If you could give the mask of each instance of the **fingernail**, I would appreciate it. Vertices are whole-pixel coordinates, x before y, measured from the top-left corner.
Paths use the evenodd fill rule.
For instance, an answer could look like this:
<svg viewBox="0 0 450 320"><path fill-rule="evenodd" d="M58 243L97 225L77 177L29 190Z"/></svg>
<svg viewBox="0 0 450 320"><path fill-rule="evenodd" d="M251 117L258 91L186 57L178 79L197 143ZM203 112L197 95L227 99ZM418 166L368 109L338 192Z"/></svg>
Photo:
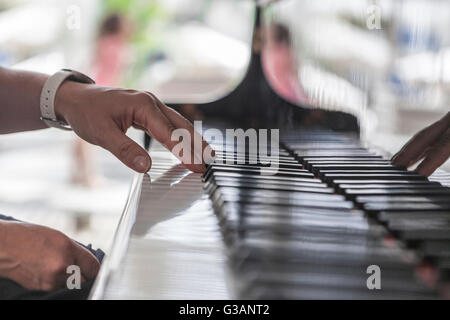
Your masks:
<svg viewBox="0 0 450 320"><path fill-rule="evenodd" d="M134 159L133 163L133 167L134 167L136 171L141 172L147 172L149 169L149 163L148 159L144 156L138 156Z"/></svg>

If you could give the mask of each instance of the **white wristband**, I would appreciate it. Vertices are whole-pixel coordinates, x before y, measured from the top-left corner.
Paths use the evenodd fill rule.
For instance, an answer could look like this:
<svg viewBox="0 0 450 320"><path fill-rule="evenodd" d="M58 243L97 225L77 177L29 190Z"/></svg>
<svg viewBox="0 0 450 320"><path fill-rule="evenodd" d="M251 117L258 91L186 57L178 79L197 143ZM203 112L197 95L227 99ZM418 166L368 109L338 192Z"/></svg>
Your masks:
<svg viewBox="0 0 450 320"><path fill-rule="evenodd" d="M63 69L48 78L43 87L41 92L40 99L41 120L45 122L49 127L54 127L66 130L71 130L67 123L63 121L58 120L55 113L54 106L56 94L59 88L64 81L68 80L72 80L77 82L86 83L96 83L91 78L79 72L68 69Z"/></svg>

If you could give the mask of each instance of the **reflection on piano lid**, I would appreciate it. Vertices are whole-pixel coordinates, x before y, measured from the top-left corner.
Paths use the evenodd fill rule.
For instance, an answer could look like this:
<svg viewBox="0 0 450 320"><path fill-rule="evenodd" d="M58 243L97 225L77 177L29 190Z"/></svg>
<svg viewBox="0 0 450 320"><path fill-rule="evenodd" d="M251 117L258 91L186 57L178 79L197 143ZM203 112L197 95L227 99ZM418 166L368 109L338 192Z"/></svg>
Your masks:
<svg viewBox="0 0 450 320"><path fill-rule="evenodd" d="M278 94L268 80L262 62L262 57L264 53L263 38L263 25L262 21L263 9L269 2L263 2L256 6L251 55L247 71L241 83L230 93L221 99L207 103L193 104L174 104L168 103L168 105L182 113L191 120L203 120L212 126L217 123L221 126L226 126L232 128L278 128L291 129L299 127L314 127L318 126L335 130L359 133L359 126L357 118L353 115L344 112L321 110L306 103L289 101ZM145 146L149 146L150 138L146 135ZM195 114L186 113L186 110L195 110Z"/></svg>

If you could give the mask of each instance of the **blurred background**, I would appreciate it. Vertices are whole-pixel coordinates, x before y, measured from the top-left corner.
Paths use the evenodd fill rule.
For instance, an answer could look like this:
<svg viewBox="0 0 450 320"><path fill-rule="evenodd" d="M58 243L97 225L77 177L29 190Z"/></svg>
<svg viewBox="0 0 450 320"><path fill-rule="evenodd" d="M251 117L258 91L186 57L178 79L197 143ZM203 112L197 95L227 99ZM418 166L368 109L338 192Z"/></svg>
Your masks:
<svg viewBox="0 0 450 320"><path fill-rule="evenodd" d="M249 45L252 33L253 5L248 1L170 0L159 1L139 0L0 0L0 65L51 74L62 68L72 68L89 74L101 85L137 88L156 92L164 101L185 101L214 98L225 94L238 83L245 72L249 58ZM133 173L106 151L80 141L73 133L54 129L0 136L0 212L22 220L46 225L57 229L80 241L108 251L114 232L126 200ZM140 132L130 129L128 134L139 142L144 139Z"/></svg>
<svg viewBox="0 0 450 320"><path fill-rule="evenodd" d="M345 111L358 116L365 142L394 152L415 132L439 118L449 110L450 70L450 2L445 0L286 0L282 1L260 1L270 5L264 12L264 43L262 51L265 73L273 89L288 100L309 107ZM0 65L52 74L62 67L77 69L90 75L101 85L128 87L153 91L166 103L192 103L212 101L230 92L244 76L249 62L254 14L254 0L0 0ZM0 212L21 219L54 227L83 242L88 242L107 251L124 205L133 173L105 151L80 141L73 133L50 129L41 131L0 136ZM139 141L143 140L141 132L130 130L129 135Z"/></svg>

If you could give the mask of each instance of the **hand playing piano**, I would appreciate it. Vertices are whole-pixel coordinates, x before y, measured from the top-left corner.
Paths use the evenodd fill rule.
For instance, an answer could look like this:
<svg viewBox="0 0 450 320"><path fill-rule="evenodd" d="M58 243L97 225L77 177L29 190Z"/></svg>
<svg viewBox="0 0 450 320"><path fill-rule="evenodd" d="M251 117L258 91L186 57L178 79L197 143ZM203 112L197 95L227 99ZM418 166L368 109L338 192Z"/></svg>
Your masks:
<svg viewBox="0 0 450 320"><path fill-rule="evenodd" d="M180 141L172 141L172 132L176 129L187 129L191 138L191 163L184 163L187 168L195 172L202 172L206 169L203 155L212 151L207 143L202 138L202 150L194 150L194 135L200 136L189 121L172 109L165 105L150 93L146 92L89 85L66 81L59 89L55 102L55 110L58 117L65 120L81 138L93 144L98 145L108 150L126 165L137 172L146 173L151 167L151 158L147 152L125 134L128 128L132 126L142 130L157 140L171 151ZM175 155L179 158L183 155Z"/></svg>
<svg viewBox="0 0 450 320"><path fill-rule="evenodd" d="M75 265L79 266L81 273L81 282L95 278L100 268L100 263L94 255L61 232L42 226L30 224L22 222L4 221L0 221L0 277L10 279L18 283L27 289L49 291L65 287L68 276L67 267L71 265Z"/></svg>
<svg viewBox="0 0 450 320"><path fill-rule="evenodd" d="M417 172L425 176L429 176L450 157L450 111L443 118L420 131L406 143L404 147L392 158L393 164L408 167L413 165L423 159L416 169Z"/></svg>

